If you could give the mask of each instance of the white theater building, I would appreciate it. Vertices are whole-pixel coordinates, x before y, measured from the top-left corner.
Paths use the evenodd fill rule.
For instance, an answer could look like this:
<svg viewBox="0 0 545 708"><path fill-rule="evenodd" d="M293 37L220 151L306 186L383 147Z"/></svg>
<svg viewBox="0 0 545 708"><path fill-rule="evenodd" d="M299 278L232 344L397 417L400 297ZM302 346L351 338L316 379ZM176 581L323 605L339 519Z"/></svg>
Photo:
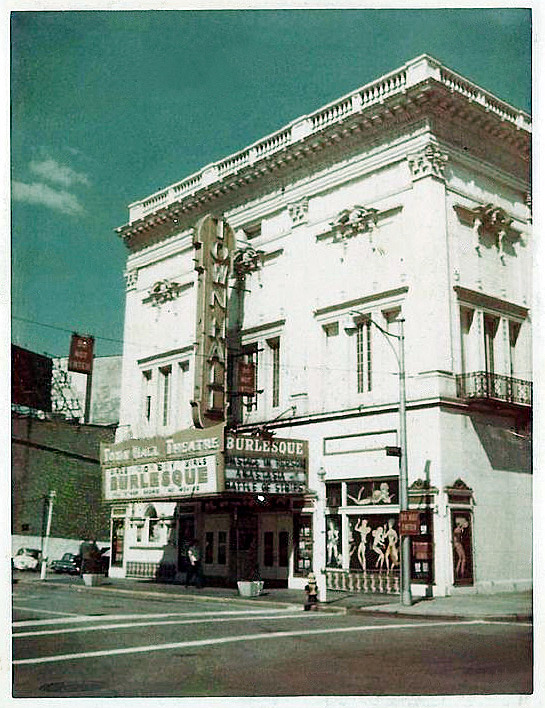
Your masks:
<svg viewBox="0 0 545 708"><path fill-rule="evenodd" d="M424 55L234 154L129 207L129 222L117 230L129 249L120 421L115 444L103 450L104 499L112 504L112 576L183 578L186 546L194 536L202 546L205 581L215 583L258 578L267 583L301 587L312 569L322 589L399 593L400 539L399 533L400 371L405 373L409 509L419 512L410 540L412 591L415 596L529 588L532 576L531 367L531 222L529 193L530 117ZM399 336L404 327L404 363Z"/></svg>

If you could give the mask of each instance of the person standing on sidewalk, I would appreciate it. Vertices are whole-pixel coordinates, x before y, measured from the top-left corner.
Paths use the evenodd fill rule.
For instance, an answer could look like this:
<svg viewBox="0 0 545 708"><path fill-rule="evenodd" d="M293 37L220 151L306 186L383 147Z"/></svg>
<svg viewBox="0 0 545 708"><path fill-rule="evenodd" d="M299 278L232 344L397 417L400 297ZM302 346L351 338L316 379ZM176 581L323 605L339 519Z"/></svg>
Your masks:
<svg viewBox="0 0 545 708"><path fill-rule="evenodd" d="M318 591L316 578L314 573L310 572L307 578L307 583L305 587L306 599L304 606L305 611L313 610L317 610L318 596Z"/></svg>
<svg viewBox="0 0 545 708"><path fill-rule="evenodd" d="M201 558L201 553L197 539L194 539L191 544L188 550L188 566L185 586L188 588L191 582L195 577L195 584L197 588L203 588L203 576Z"/></svg>

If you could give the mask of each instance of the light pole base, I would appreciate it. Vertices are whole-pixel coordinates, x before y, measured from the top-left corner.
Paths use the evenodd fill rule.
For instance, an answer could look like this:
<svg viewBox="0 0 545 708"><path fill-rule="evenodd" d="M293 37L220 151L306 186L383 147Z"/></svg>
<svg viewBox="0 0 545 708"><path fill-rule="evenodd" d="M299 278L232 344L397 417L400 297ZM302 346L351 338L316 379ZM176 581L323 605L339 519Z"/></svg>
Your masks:
<svg viewBox="0 0 545 708"><path fill-rule="evenodd" d="M403 591L401 595L401 604L404 606L412 606L413 602L412 601L412 596L410 591Z"/></svg>

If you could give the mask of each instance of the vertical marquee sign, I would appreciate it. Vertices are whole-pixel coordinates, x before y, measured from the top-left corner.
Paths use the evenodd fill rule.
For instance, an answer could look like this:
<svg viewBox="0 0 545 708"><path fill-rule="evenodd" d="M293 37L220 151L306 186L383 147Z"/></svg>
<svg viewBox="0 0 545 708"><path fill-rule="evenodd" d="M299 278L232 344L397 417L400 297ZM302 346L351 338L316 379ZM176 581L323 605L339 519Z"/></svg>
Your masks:
<svg viewBox="0 0 545 708"><path fill-rule="evenodd" d="M198 273L198 299L196 337L194 397L191 402L193 421L196 428L204 428L225 420L227 356L226 334L227 324L228 282L232 253L235 242L234 232L223 219L219 219L207 214L196 225L193 238L193 244L195 248L195 268Z"/></svg>

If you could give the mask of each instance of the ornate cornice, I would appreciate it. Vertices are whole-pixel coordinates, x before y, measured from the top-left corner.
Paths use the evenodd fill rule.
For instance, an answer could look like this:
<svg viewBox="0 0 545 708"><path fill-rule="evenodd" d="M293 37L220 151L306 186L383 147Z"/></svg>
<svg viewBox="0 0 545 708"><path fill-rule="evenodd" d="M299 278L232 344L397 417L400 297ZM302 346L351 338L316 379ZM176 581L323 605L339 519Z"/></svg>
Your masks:
<svg viewBox="0 0 545 708"><path fill-rule="evenodd" d="M309 115L298 119L276 133L233 155L209 166L160 192L130 206L130 222L116 231L133 251L174 234L206 211L224 212L261 192L270 191L272 184L295 178L306 170L314 171L343 158L348 154L375 146L382 135L413 125L416 120L429 120L433 133L476 155L482 160L524 177L531 143L529 117L442 66L430 57L424 56L407 63L404 67ZM430 175L441 180L444 176L444 163L439 155L412 156L410 161L415 179ZM300 208L292 214L299 219L304 210Z"/></svg>
<svg viewBox="0 0 545 708"><path fill-rule="evenodd" d="M138 268L128 270L124 273L126 285L126 290L128 291L135 290L137 286L138 278Z"/></svg>
<svg viewBox="0 0 545 708"><path fill-rule="evenodd" d="M343 241L361 233L369 233L376 227L378 211L377 209L364 206L355 205L352 207L343 209L330 224L330 229L329 233L333 236L333 241Z"/></svg>
<svg viewBox="0 0 545 708"><path fill-rule="evenodd" d="M514 243L520 240L522 233L512 227L513 220L504 209L490 203L471 208L456 204L454 208L461 220L472 227L474 246L480 255L481 245L489 246L494 245L502 257L512 249Z"/></svg>
<svg viewBox="0 0 545 708"><path fill-rule="evenodd" d="M409 290L409 286L400 286L400 287L389 290L371 294L364 297L329 305L316 309L313 314L317 319L336 313L345 311L367 305L374 302L387 301L393 298L403 298Z"/></svg>
<svg viewBox="0 0 545 708"><path fill-rule="evenodd" d="M265 255L263 251L257 250L250 246L247 246L236 251L233 257L232 267L235 277L242 278L251 273L260 270L262 267Z"/></svg>
<svg viewBox="0 0 545 708"><path fill-rule="evenodd" d="M309 201L306 197L298 201L290 204L288 204L288 212L293 226L297 226L303 223L306 223L308 218L308 207Z"/></svg>
<svg viewBox="0 0 545 708"><path fill-rule="evenodd" d="M401 210L402 207L397 207L382 211L375 208L359 205L355 205L339 212L335 218L330 222L327 230L317 235L316 239L319 241L330 238L333 243L344 243L350 239L361 234L366 234L368 238L370 246L373 252L379 251L384 252L374 244L374 231L378 228L379 221L396 212Z"/></svg>
<svg viewBox="0 0 545 708"><path fill-rule="evenodd" d="M473 500L473 489L468 486L463 479L458 478L452 485L447 485L444 489L447 494L450 504L455 503L470 504Z"/></svg>
<svg viewBox="0 0 545 708"><path fill-rule="evenodd" d="M163 280L157 281L148 292L148 296L144 298L143 303L150 303L154 306L160 306L177 298L185 290L193 286L192 282L182 285L176 282L165 279Z"/></svg>
<svg viewBox="0 0 545 708"><path fill-rule="evenodd" d="M413 182L425 177L433 177L441 180L445 180L445 168L448 161L448 156L440 151L436 146L430 144L417 153L408 155L408 162L411 172Z"/></svg>
<svg viewBox="0 0 545 708"><path fill-rule="evenodd" d="M533 220L532 197L532 192L530 188L525 194L525 203L528 210L528 215L527 220L529 224L532 224Z"/></svg>
<svg viewBox="0 0 545 708"><path fill-rule="evenodd" d="M460 302L469 305L473 305L477 307L481 307L496 311L515 318L524 319L528 317L529 309L526 307L474 290L460 286L454 286L453 288Z"/></svg>

